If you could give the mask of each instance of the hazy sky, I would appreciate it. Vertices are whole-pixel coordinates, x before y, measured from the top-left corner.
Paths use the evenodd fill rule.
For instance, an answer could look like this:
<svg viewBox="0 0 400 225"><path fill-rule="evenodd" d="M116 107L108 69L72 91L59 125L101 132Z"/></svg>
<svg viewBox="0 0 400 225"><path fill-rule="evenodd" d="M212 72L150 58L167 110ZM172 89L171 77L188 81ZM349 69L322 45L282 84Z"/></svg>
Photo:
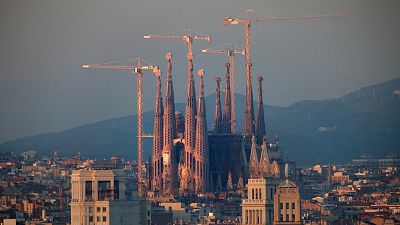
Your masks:
<svg viewBox="0 0 400 225"><path fill-rule="evenodd" d="M165 40L144 40L142 35L163 33L189 27L201 33L212 35L212 43L200 42L195 43L195 70L201 67L205 69L205 92L210 95L215 89L214 75L223 75L227 56L201 53L201 49L231 42L243 47L243 27L239 25L223 26L221 21L223 17L243 17L245 8L256 9L258 15L288 16L293 15L336 13L349 13L348 17L340 18L278 22L262 22L252 25L252 58L254 75L262 74L264 78L264 103L275 105L287 105L302 99L319 99L339 97L358 88L400 76L400 0L274 0L203 0L199 1L183 0L39 0L32 1L14 0L2 0L0 4L0 142L24 136L65 129L92 122L136 113L136 80L128 71L96 70L81 69L81 64L92 63L101 63L140 56L150 62L165 68L164 54L170 50L173 54L173 72L176 101L183 102L186 90L186 47L181 41ZM147 111L153 108L155 79L151 73L146 72L144 106ZM237 92L244 93L243 57L237 56Z"/></svg>

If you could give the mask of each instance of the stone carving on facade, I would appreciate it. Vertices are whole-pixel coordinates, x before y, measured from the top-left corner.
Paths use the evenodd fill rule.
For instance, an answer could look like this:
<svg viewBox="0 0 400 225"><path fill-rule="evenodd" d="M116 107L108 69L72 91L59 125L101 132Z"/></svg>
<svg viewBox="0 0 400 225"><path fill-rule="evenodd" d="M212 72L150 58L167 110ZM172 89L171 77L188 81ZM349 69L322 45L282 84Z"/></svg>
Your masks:
<svg viewBox="0 0 400 225"><path fill-rule="evenodd" d="M279 166L277 162L277 161L274 160L271 166L271 169L274 177L279 178L280 176L280 171Z"/></svg>

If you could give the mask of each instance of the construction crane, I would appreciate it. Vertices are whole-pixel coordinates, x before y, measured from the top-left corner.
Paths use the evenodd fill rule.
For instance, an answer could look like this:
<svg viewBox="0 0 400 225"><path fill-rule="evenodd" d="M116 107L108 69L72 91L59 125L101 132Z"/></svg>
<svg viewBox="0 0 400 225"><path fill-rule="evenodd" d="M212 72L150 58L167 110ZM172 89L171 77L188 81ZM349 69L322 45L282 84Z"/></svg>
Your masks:
<svg viewBox="0 0 400 225"><path fill-rule="evenodd" d="M250 13L254 10L246 10L246 16L244 19L240 19L226 18L222 20L224 25L244 24L245 46L245 56L246 78L246 103L244 127L244 134L247 135L254 133L254 115L252 95L251 86L251 66L252 66L250 58L250 27L252 22L263 22L276 21L291 20L312 19L321 18L336 17L340 17L344 15L320 15L298 16L278 17L274 16L270 16L251 18Z"/></svg>
<svg viewBox="0 0 400 225"><path fill-rule="evenodd" d="M187 31L186 34L182 35L145 35L144 38L147 39L172 39L181 40L187 45L188 51L187 55L188 63L188 75L189 77L193 77L193 41L196 40L202 40L210 42L211 40L211 36L207 35L204 36L200 35L194 35L191 29L189 28L182 31Z"/></svg>
<svg viewBox="0 0 400 225"><path fill-rule="evenodd" d="M153 72L156 76L160 76L160 71L158 66L151 65L145 66L142 65L142 60L139 58L136 59L137 64L136 66L126 65L114 65L94 64L90 64L82 65L83 68L96 69L110 69L127 70L131 70L137 79L137 116L138 148L138 188L139 196L142 197L144 196L144 183L142 179L143 155L143 106L143 75L142 70L149 70Z"/></svg>
<svg viewBox="0 0 400 225"><path fill-rule="evenodd" d="M233 43L230 43L227 48L220 49L220 48L207 49L203 49L202 52L205 53L219 53L226 54L229 56L231 83L231 96L232 110L231 108L232 118L231 129L232 133L236 133L236 127L235 106L235 55L238 54L245 55L245 51L243 50L236 49Z"/></svg>

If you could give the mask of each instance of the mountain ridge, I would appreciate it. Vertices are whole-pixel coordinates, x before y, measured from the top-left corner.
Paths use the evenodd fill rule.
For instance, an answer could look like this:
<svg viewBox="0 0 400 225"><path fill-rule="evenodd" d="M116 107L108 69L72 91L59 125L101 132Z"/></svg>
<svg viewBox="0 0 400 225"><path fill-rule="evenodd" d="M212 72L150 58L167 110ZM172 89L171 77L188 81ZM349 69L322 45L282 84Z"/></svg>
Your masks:
<svg viewBox="0 0 400 225"><path fill-rule="evenodd" d="M299 165L329 162L345 162L362 154L368 154L383 155L398 151L400 147L400 122L397 115L400 115L400 97L394 94L394 90L400 90L400 78L398 78L359 89L340 98L319 100L304 100L296 102L285 107L279 106L264 105L266 119L267 135L271 140L277 133L280 138L281 149L289 159L296 159ZM95 158L106 157L116 154L129 159L135 158L136 144L136 115L127 116L100 121L57 132L40 134L0 143L0 151L22 152L32 148L43 154L47 154L56 150L62 155L73 155L79 152L84 156ZM243 114L245 98L242 94L236 94L237 131L241 131ZM209 131L213 126L213 117L215 93L206 97L207 120ZM153 125L153 111L144 112L144 133L152 133ZM149 157L151 153L151 139L145 139L145 156ZM176 111L184 112L185 103L176 103Z"/></svg>

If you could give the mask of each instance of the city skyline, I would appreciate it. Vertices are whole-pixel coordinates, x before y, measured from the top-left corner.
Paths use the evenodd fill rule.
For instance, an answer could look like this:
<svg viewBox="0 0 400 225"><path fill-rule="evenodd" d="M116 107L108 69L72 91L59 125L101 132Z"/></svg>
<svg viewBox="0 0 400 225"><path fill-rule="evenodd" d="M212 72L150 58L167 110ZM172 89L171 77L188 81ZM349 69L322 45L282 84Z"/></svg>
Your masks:
<svg viewBox="0 0 400 225"><path fill-rule="evenodd" d="M120 0L43 0L31 1L5 0L0 6L0 30L4 31L0 37L0 159L0 225L289 225L332 225L343 224L366 225L400 225L400 73L400 26L400 3L396 0L377 2L373 0L220 0L216 1L152 0L142 1Z"/></svg>

